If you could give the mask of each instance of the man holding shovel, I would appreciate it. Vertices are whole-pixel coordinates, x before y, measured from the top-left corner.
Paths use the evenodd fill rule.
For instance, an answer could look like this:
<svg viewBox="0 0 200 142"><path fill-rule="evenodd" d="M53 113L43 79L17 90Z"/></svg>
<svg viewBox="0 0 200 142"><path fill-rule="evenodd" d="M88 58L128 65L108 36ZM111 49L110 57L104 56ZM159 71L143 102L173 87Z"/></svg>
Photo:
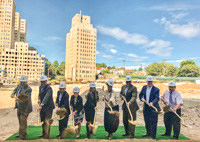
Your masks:
<svg viewBox="0 0 200 142"><path fill-rule="evenodd" d="M181 107L183 104L182 98L180 94L176 91L176 85L174 81L170 81L168 87L169 85L169 90L165 91L161 97L161 101L162 101L166 104L172 105L171 106L171 107L180 117L181 115ZM179 138L180 128L180 118L178 118L171 110L167 112L165 112L164 117L164 122L166 130L164 134L161 135L164 136L169 136L171 135L172 127L173 125L173 133L174 131L173 139L177 140Z"/></svg>
<svg viewBox="0 0 200 142"><path fill-rule="evenodd" d="M26 133L27 127L27 120L29 113L33 112L32 111L32 109L31 94L32 90L28 84L27 85L28 80L27 76L22 76L20 79L20 83L13 91L11 95L11 98L16 98L16 104L15 108L17 108L17 115L19 122L19 135L15 136L23 140L27 139L26 138L27 132ZM24 100L19 98L22 93L25 93L23 94L27 95L27 99ZM16 95L17 97L14 96Z"/></svg>
<svg viewBox="0 0 200 142"><path fill-rule="evenodd" d="M53 93L52 89L47 83L47 77L44 75L43 74L40 78L40 82L41 84L39 88L38 104L40 105L38 109L39 112L40 110L40 115L41 121L45 122L42 125L42 135L38 136L45 139L49 139L50 131L50 124L48 124L48 120L50 120L52 116L53 109L55 108L53 100Z"/></svg>
<svg viewBox="0 0 200 142"><path fill-rule="evenodd" d="M147 76L147 85L143 86L143 87L139 95L140 100L143 102L144 102L143 112L145 124L146 130L146 134L142 135L142 137L146 137L151 136L151 139L156 139L157 124L158 120L158 115L152 107L152 106L156 107L159 112L160 110L160 108L158 103L159 99L159 89L153 85L153 82L154 80L152 76Z"/></svg>
<svg viewBox="0 0 200 142"><path fill-rule="evenodd" d="M134 138L135 126L136 125L130 124L128 120L132 119L131 118L130 113L129 115L128 106L130 109L131 113L133 117L133 121L137 120L136 119L136 112L139 108L139 107L136 101L137 95L137 88L131 84L132 79L130 75L126 76L125 81L126 81L126 85L122 86L121 90L120 95L123 100L125 100L122 106L123 112L123 122L125 130L125 133L122 135L125 136L129 135L129 138Z"/></svg>

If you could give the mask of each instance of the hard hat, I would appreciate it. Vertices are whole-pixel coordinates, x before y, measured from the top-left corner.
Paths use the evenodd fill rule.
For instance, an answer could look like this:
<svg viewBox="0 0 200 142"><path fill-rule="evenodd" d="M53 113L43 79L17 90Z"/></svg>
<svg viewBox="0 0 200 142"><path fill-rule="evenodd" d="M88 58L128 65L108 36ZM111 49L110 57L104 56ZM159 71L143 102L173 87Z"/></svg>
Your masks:
<svg viewBox="0 0 200 142"><path fill-rule="evenodd" d="M61 84L60 82L59 88L66 88L66 85L63 81Z"/></svg>
<svg viewBox="0 0 200 142"><path fill-rule="evenodd" d="M112 86L114 85L114 80L112 79L108 79L107 84L107 85Z"/></svg>
<svg viewBox="0 0 200 142"><path fill-rule="evenodd" d="M20 78L20 82L28 82L28 80L27 76L23 75L25 76L23 76Z"/></svg>
<svg viewBox="0 0 200 142"><path fill-rule="evenodd" d="M132 81L132 79L130 75L127 75L125 79L125 81Z"/></svg>
<svg viewBox="0 0 200 142"><path fill-rule="evenodd" d="M93 82L91 82L89 86L92 87L96 87L96 84Z"/></svg>
<svg viewBox="0 0 200 142"><path fill-rule="evenodd" d="M43 75L40 77L40 81L47 81L47 76Z"/></svg>
<svg viewBox="0 0 200 142"><path fill-rule="evenodd" d="M146 82L147 81L154 81L153 77L151 76L147 76Z"/></svg>
<svg viewBox="0 0 200 142"><path fill-rule="evenodd" d="M176 86L176 85L174 81L170 81L168 85L169 86Z"/></svg>
<svg viewBox="0 0 200 142"><path fill-rule="evenodd" d="M73 92L76 93L80 92L80 91L79 87L74 87Z"/></svg>

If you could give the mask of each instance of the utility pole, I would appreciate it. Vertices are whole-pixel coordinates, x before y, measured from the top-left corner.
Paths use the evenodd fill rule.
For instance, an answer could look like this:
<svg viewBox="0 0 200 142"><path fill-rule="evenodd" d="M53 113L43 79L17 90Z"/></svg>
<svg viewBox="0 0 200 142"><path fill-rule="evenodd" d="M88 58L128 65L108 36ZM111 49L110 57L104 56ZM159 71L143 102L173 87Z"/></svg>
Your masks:
<svg viewBox="0 0 200 142"><path fill-rule="evenodd" d="M123 65L125 70L125 60L123 60Z"/></svg>
<svg viewBox="0 0 200 142"><path fill-rule="evenodd" d="M166 59L164 59L164 66L163 64L164 68L164 77L166 75L165 71L166 63Z"/></svg>

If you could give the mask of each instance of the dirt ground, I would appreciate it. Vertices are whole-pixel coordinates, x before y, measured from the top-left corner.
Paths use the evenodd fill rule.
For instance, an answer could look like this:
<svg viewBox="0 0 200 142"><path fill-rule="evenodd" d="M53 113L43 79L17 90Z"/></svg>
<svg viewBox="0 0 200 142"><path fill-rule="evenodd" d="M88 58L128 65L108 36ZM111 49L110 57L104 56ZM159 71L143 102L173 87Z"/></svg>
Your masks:
<svg viewBox="0 0 200 142"><path fill-rule="evenodd" d="M8 87L0 88L0 97L4 99L0 100L0 135L0 140L4 140L14 133L18 131L18 122L16 113L17 111L12 108L10 108L14 106L14 100L9 98L11 92L14 87L15 86L12 86ZM193 107L191 108L183 106L182 109L182 116L185 121L185 122L189 127L187 128L182 126L181 129L181 133L192 140L192 141L196 141L200 140L200 120L199 122L200 116L200 107ZM105 84L97 84L98 92L99 90L100 101L98 105L98 107L97 116L98 116L96 121L98 125L103 125L104 107L105 105L103 101L102 102L102 97L104 92L100 88ZM199 91L198 88L200 89L200 85L192 84L180 84L176 86L179 92L184 91L180 89L186 89L184 90L189 93L188 88L195 90L196 94L190 94L190 98L192 98L192 96L198 95L197 92ZM83 98L83 99L85 103L85 96L89 87L89 84L70 84L66 86L68 91L71 94L74 86L78 86L82 89L81 94ZM32 125L33 123L37 121L37 105L33 105L33 112L29 114L28 121L28 125ZM140 107L140 109L137 113L137 120L139 124L138 125L142 126L144 125L144 121L143 117L142 110L143 103L138 100L138 103ZM38 88L38 86L32 87L33 91L33 95L32 93L33 104L36 104ZM160 88L161 89L161 93L165 91L167 88L167 84L153 84L156 86ZM160 126L164 126L163 119L163 114L159 114L158 125ZM138 91L140 91L142 86L146 84L141 83L137 83L139 84L134 84L138 89ZM56 86L52 86L52 87L54 91L54 99L56 96L56 92L58 88L58 85L54 85ZM120 107L120 126L121 125L123 125L122 120L122 111ZM121 87L121 84L117 84L113 87L118 91ZM139 142L149 142L152 140L138 140L134 139L134 141ZM72 125L72 120L71 116L70 116L68 125ZM84 139L86 140L75 140L81 142L90 141L92 140L90 140ZM58 121L54 121L52 125L58 125ZM118 101L121 108L121 106L122 102L120 98L117 98L120 100ZM112 140L115 141L131 141L128 139L126 140ZM171 140L158 140L161 142L169 141ZM53 113L53 118L55 118L55 110ZM103 142L107 140L94 140ZM163 103L160 103L161 108L163 107ZM85 125L85 121L81 125ZM49 140L52 141L59 141L57 140ZM62 141L68 141L66 140L59 140ZM40 140L43 141L48 141L46 140ZM183 94L182 96L185 98ZM181 86L183 85L183 88Z"/></svg>

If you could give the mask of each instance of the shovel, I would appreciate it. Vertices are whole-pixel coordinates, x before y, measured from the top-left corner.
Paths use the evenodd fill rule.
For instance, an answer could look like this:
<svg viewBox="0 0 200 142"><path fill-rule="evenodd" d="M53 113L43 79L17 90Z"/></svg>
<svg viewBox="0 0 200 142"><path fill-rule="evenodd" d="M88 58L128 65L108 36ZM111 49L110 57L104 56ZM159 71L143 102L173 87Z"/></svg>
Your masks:
<svg viewBox="0 0 200 142"><path fill-rule="evenodd" d="M149 106L153 108L155 111L155 113L162 114L162 112L157 110L157 108L156 107L152 105L153 106L150 106L148 102L145 100L145 103Z"/></svg>
<svg viewBox="0 0 200 142"><path fill-rule="evenodd" d="M127 106L131 119L132 120L128 120L130 124L135 125L137 125L138 124L136 120L134 121L133 122L133 117L129 107ZM123 98L126 104L127 104L127 103L126 99Z"/></svg>
<svg viewBox="0 0 200 142"><path fill-rule="evenodd" d="M168 112L169 110L173 110L171 111L182 121L180 122L183 126L188 127L184 122L184 120L170 107L172 106L167 103L163 103L166 105L163 109L164 110L165 108L165 110L169 109ZM167 112L167 111L166 111L166 112Z"/></svg>
<svg viewBox="0 0 200 142"><path fill-rule="evenodd" d="M74 123L74 116L72 116L72 122L73 120L72 124L73 122L72 126L69 127L71 128L65 128L60 137L60 138L64 138L67 134L68 135L74 136L76 133L76 129L78 129L78 126L75 126Z"/></svg>
<svg viewBox="0 0 200 142"><path fill-rule="evenodd" d="M117 111L113 111L113 110L109 103L105 100L106 103L110 109L110 111L108 111L108 113L113 114L114 114L119 117L120 113Z"/></svg>
<svg viewBox="0 0 200 142"><path fill-rule="evenodd" d="M42 122L44 121L40 122L40 112L38 110L37 117L37 122L32 125L35 126L40 126L45 122Z"/></svg>
<svg viewBox="0 0 200 142"><path fill-rule="evenodd" d="M95 110L95 112L93 124L90 123L88 127L91 129L92 129L93 134L95 134L96 131L98 127L98 125L95 125L96 115L96 111L98 110ZM97 105L96 106L97 108Z"/></svg>

